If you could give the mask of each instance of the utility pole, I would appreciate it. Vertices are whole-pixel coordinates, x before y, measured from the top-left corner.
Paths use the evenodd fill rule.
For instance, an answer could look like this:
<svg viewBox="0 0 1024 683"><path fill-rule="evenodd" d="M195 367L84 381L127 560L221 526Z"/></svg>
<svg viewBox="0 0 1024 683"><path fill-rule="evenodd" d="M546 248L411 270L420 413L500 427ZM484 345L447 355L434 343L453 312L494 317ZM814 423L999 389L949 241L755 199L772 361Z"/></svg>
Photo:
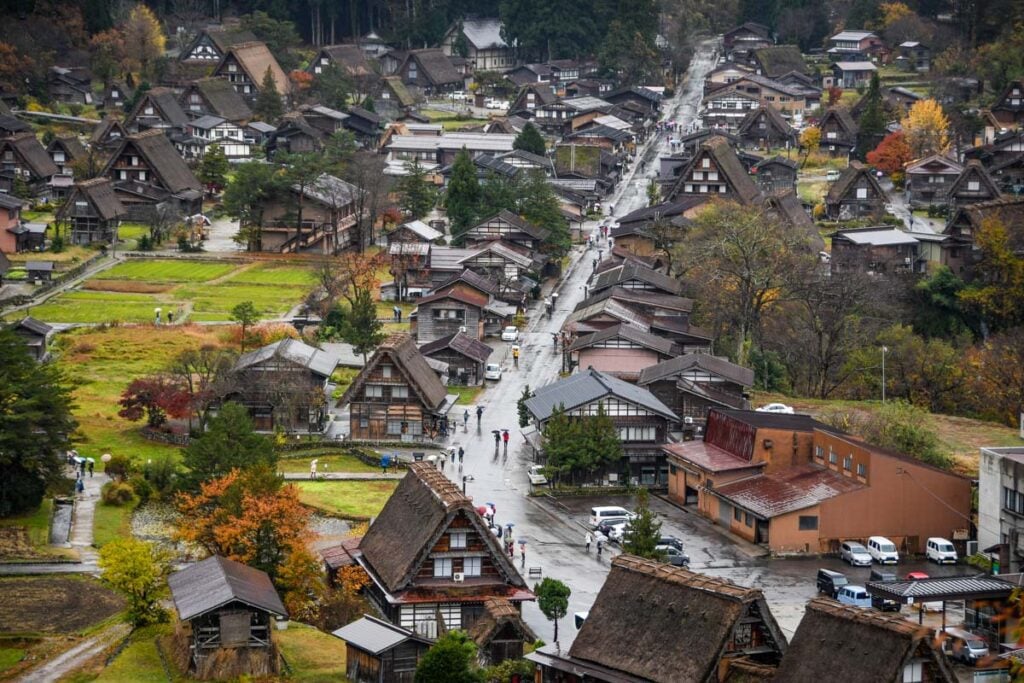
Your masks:
<svg viewBox="0 0 1024 683"><path fill-rule="evenodd" d="M882 373L882 403L884 404L886 400L886 382L885 363L885 359L888 349L884 344L881 348L882 354L882 363L881 367Z"/></svg>

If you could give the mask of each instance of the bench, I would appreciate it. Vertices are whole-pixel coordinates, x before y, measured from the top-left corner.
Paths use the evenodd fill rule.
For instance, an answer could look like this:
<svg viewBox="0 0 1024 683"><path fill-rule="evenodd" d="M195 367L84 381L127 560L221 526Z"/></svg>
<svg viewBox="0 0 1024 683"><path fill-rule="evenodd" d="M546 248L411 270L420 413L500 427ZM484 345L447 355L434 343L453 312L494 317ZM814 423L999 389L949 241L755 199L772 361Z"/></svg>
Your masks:
<svg viewBox="0 0 1024 683"><path fill-rule="evenodd" d="M542 568L538 566L531 566L528 571L528 576L531 577L537 576L538 577L542 576Z"/></svg>

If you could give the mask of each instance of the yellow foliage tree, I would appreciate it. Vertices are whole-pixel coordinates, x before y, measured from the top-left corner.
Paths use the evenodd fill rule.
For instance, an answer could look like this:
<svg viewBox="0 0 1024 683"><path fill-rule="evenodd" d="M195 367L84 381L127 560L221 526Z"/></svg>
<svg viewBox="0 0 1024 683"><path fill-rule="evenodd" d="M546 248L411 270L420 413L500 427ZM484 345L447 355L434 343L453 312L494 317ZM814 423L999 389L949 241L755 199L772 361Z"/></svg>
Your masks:
<svg viewBox="0 0 1024 683"><path fill-rule="evenodd" d="M909 8L905 3L896 1L883 3L880 6L882 17L881 24L883 28L887 28L899 21L915 15L914 11Z"/></svg>
<svg viewBox="0 0 1024 683"><path fill-rule="evenodd" d="M157 59L162 56L165 50L166 40L159 22L154 13L146 5L138 4L130 12L127 18L121 27L124 40L125 57L132 67L144 74L148 75Z"/></svg>
<svg viewBox="0 0 1024 683"><path fill-rule="evenodd" d="M913 153L915 158L921 158L933 154L942 154L950 149L950 141L948 133L949 121L942 109L941 105L934 99L924 99L915 103L901 123L905 138Z"/></svg>
<svg viewBox="0 0 1024 683"><path fill-rule="evenodd" d="M820 145L821 139L821 132L820 128L812 126L804 130L800 137L800 146L810 151L817 150Z"/></svg>

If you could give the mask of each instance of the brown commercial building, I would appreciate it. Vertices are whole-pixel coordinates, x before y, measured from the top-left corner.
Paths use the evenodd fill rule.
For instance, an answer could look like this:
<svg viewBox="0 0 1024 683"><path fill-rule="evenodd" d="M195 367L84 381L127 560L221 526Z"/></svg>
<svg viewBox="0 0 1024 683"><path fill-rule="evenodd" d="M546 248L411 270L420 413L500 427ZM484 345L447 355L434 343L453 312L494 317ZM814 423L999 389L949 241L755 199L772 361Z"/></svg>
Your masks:
<svg viewBox="0 0 1024 683"><path fill-rule="evenodd" d="M778 554L837 552L842 540L864 540L873 535L888 536L903 552L920 553L928 536L952 537L955 530L967 528L971 501L970 480L926 464L904 454L866 444L847 435L840 434L806 416L758 414L747 411L711 411L704 441L675 444L664 447L670 459L669 496L682 503L695 506L703 515L749 541L759 543Z"/></svg>

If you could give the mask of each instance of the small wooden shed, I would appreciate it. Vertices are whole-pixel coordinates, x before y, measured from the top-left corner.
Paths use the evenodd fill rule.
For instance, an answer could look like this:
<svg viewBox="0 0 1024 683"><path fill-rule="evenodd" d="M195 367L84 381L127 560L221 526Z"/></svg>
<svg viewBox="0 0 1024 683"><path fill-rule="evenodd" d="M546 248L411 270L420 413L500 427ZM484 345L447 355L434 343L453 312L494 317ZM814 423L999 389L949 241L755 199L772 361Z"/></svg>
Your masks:
<svg viewBox="0 0 1024 683"><path fill-rule="evenodd" d="M188 625L183 634L188 640L188 667L196 678L215 678L226 672L232 676L277 674L278 659L272 640L272 631L275 619L287 620L288 615L268 575L262 571L220 556L213 556L172 574L167 581L181 622Z"/></svg>
<svg viewBox="0 0 1024 683"><path fill-rule="evenodd" d="M334 636L346 641L346 676L354 683L413 683L418 662L431 645L431 641L403 628L365 614L366 616L333 632Z"/></svg>

